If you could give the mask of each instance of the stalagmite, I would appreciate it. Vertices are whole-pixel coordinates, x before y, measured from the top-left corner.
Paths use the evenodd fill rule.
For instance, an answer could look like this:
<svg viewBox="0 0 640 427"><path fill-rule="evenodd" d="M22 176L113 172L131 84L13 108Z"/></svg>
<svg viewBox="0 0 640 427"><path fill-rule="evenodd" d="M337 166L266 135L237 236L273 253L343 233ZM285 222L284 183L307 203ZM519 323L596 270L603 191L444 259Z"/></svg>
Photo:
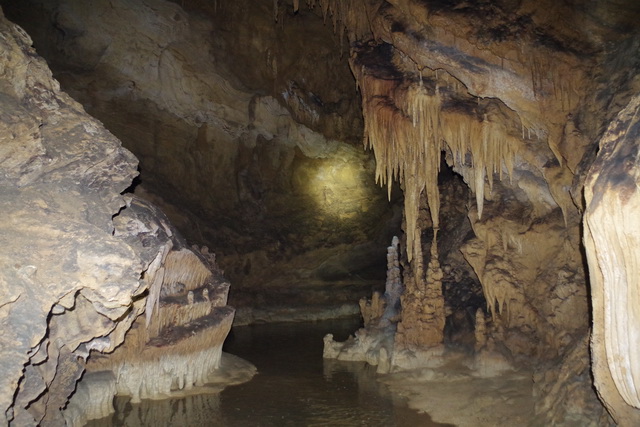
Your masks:
<svg viewBox="0 0 640 427"><path fill-rule="evenodd" d="M486 346L487 342L487 338L486 321L484 311L479 307L476 312L475 319L475 327L474 331L475 339L475 350L479 351Z"/></svg>
<svg viewBox="0 0 640 427"><path fill-rule="evenodd" d="M402 84L395 80L378 76L364 66L356 66L361 61L366 64L366 58L356 56L351 60L362 95L365 124L365 144L373 149L376 159L376 179L381 184L387 184L390 191L392 181L398 178L404 191L407 244L407 257L413 269L413 279L408 282L402 299L403 319L398 326L397 345L408 347L434 346L442 342L445 315L442 291L442 273L438 261L437 238L439 223L440 197L438 187L438 176L442 150L451 150L454 169L459 170L475 194L478 218L482 218L486 180L489 190L493 189L494 173L502 180L505 172L512 177L515 158L523 142L510 134L498 118L494 119L493 104L487 103L479 107L483 114L463 114L453 109L444 109L437 78L432 89L428 89L424 79ZM421 231L418 222L420 195L425 191L434 233L426 275L423 269ZM508 305L511 292L509 281L501 280L484 288L492 314L496 303L498 312Z"/></svg>
<svg viewBox="0 0 640 427"><path fill-rule="evenodd" d="M397 236L393 236L392 243L387 249L387 272L384 297L385 301L385 307L381 322L382 327L391 322L397 321L400 314L400 298L403 290L399 259L399 240Z"/></svg>
<svg viewBox="0 0 640 427"><path fill-rule="evenodd" d="M363 298L359 301L360 310L363 320L365 328L366 327L378 324L380 320L385 309L385 301L380 293L376 291L373 294L371 299Z"/></svg>
<svg viewBox="0 0 640 427"><path fill-rule="evenodd" d="M442 292L442 279L444 275L440 267L437 252L437 233L435 233L431 246L430 256L425 279L421 280L415 279L415 283L405 283L405 293L401 297L402 305L402 320L398 324L394 342L397 350L407 350L412 351L440 346L443 342L444 336L445 314L444 298Z"/></svg>

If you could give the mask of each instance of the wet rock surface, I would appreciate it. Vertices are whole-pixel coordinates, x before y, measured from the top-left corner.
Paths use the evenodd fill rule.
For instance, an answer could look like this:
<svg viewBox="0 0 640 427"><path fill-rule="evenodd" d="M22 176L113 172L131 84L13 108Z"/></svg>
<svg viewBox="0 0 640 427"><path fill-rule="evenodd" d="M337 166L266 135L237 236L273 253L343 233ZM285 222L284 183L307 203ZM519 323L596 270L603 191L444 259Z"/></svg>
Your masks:
<svg viewBox="0 0 640 427"><path fill-rule="evenodd" d="M312 312L340 313L340 306L384 285L384 251L402 217L401 267L404 290L401 313L388 326L396 336L382 341L365 331L359 336L377 349L369 358L392 366L392 353L378 354L380 342L397 344L405 368L420 363L410 353L441 361L448 345L474 351L484 367L519 366L533 373L534 421L543 424L637 424L638 408L632 346L638 322L633 309L618 300L636 301L634 223L636 112L634 93L638 92L638 5L633 2L476 2L320 0L295 12L290 2L231 3L143 1L81 2L33 1L4 6L13 19L24 24L64 87L141 158L142 182L135 191L157 201L188 238L213 248L225 273L238 287L234 298L250 311L251 307L278 306L276 311L246 313L248 321L300 315L290 307L298 303ZM6 300L0 308L14 327L2 350L20 355L6 368L38 363L49 356L37 346L63 315L93 318L101 334L106 334L143 288L139 275L155 257L113 232L112 218L125 203L119 194L135 175L135 160L72 100L61 93L23 34L6 23L5 56L0 162L5 182L0 199L9 220L3 224ZM25 407L44 386L66 388L46 362L38 373L27 366L17 407ZM58 348L64 374L73 379L81 369L69 354L91 334L80 327L68 349ZM372 178L388 184L396 207L404 201L404 210L391 209ZM9 412L9 417L44 416L48 404L41 399L28 413ZM33 282L48 292L24 299L20 284ZM61 257L61 261L45 268L34 259L35 253ZM358 147L362 133L376 160ZM377 313L385 307L379 298L367 306ZM161 246L164 238L158 234L147 247ZM8 382L16 389L18 370Z"/></svg>

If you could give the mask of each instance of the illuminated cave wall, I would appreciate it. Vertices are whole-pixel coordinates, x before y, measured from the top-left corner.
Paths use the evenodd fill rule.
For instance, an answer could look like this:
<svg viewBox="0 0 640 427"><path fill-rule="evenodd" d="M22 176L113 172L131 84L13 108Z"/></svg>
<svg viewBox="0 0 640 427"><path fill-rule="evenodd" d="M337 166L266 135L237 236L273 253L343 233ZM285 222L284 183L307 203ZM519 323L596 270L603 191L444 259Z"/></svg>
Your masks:
<svg viewBox="0 0 640 427"><path fill-rule="evenodd" d="M585 189L586 204L584 236L591 276L591 292L593 304L593 318L592 347L595 385L614 418L623 425L636 425L640 419L640 365L638 360L640 340L640 314L637 309L640 298L637 276L639 223L637 218L638 210L638 170L635 166L639 153L640 123L638 116L640 109L640 98L636 95L610 124L600 143L600 149L596 160L591 168Z"/></svg>
<svg viewBox="0 0 640 427"><path fill-rule="evenodd" d="M354 79L347 62L348 48L318 14L305 10L294 16L286 12L276 24L271 2L180 2L119 0L115 2L31 1L5 5L8 14L33 34L37 51L47 59L64 89L81 102L90 114L100 119L140 160L141 181L134 191L157 202L190 241L209 246L232 284L229 301L243 313L242 307L303 307L303 317L326 308L328 316L357 312L358 299L383 286L386 266L385 248L399 229L401 213L397 190L389 203L386 191L375 183L373 154L362 150L362 116Z"/></svg>

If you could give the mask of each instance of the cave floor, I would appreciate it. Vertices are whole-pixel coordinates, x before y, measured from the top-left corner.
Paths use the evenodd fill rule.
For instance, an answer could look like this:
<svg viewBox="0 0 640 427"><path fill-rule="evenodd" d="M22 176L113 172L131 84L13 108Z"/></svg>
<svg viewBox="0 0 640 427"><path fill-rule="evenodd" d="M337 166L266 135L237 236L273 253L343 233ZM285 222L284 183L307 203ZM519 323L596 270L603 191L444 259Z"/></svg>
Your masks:
<svg viewBox="0 0 640 427"><path fill-rule="evenodd" d="M407 397L409 407L429 413L434 420L454 424L460 427L532 425L534 414L534 405L532 372L526 370L508 371L479 375L477 370L468 369L470 358L463 353L448 355L448 363L438 368L424 368L384 375L380 377L380 381L389 386L392 393Z"/></svg>
<svg viewBox="0 0 640 427"><path fill-rule="evenodd" d="M257 367L258 373L249 382L225 388L221 393L200 394L155 401L144 400L139 404L132 404L125 398L115 399L116 413L109 417L90 422L88 426L137 426L164 425L197 426L397 426L439 426L428 415L409 408L405 398L396 393L391 393L388 386L379 381L374 368L362 362L347 362L322 359L323 336L330 332L344 340L359 327L359 317L350 319L300 323L273 323L234 327L226 342L224 350L251 362Z"/></svg>

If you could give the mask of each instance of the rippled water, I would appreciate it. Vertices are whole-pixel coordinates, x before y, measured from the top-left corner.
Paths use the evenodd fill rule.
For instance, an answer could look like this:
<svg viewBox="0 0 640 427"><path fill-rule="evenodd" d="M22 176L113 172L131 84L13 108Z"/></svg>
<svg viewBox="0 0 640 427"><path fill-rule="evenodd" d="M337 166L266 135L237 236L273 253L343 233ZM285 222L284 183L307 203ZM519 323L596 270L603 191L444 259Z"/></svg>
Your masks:
<svg viewBox="0 0 640 427"><path fill-rule="evenodd" d="M375 369L363 363L322 360L323 336L331 331L336 339L342 340L359 327L357 320L308 323L284 323L234 327L225 345L225 351L241 357L256 365L258 373L250 382L226 388L220 395L200 395L160 401L145 401L134 406L124 399L117 399L118 411L112 417L91 423L90 426L160 426L310 426L436 426L426 414L420 414L408 408L400 398L394 398L383 384L376 381Z"/></svg>

